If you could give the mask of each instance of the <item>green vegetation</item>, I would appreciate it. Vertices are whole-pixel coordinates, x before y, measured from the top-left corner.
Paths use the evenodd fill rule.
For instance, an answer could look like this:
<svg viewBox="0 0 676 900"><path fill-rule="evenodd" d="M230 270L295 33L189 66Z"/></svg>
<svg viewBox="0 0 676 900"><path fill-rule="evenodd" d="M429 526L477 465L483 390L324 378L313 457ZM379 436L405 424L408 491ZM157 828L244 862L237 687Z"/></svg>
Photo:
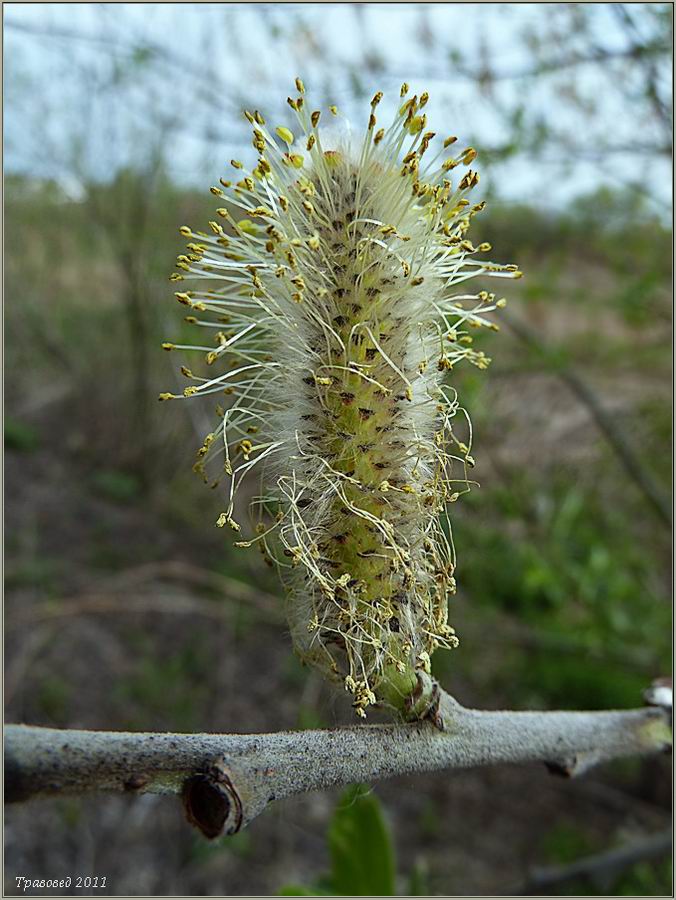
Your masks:
<svg viewBox="0 0 676 900"><path fill-rule="evenodd" d="M4 422L4 445L6 449L21 452L31 452L37 449L40 444L39 436L35 428L23 422L7 417Z"/></svg>
<svg viewBox="0 0 676 900"><path fill-rule="evenodd" d="M556 895L569 896L590 896L601 894L616 896L668 896L671 891L672 877L672 865L670 859L663 862L650 862L638 863L626 869L596 877L581 878L561 884ZM609 849L587 835L581 826L563 821L554 826L544 837L542 843L543 858L551 865L560 866L571 864L584 857L603 852Z"/></svg>
<svg viewBox="0 0 676 900"><path fill-rule="evenodd" d="M331 864L330 872L309 888L292 885L283 888L279 893L283 896L315 896L319 895L362 896L397 896L396 881L395 850L380 802L374 793L359 784L346 790L341 797L328 828L327 839ZM415 869L408 882L408 887L403 893L415 896L427 892L421 870Z"/></svg>

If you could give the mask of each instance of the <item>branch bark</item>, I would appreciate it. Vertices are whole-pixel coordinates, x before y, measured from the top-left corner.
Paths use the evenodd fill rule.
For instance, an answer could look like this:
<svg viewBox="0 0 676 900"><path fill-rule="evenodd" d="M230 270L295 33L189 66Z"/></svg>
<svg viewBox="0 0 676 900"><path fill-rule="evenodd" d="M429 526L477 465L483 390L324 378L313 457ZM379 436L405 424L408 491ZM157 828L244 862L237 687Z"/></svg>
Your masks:
<svg viewBox="0 0 676 900"><path fill-rule="evenodd" d="M401 774L502 763L545 762L552 771L572 777L599 763L624 756L665 752L672 746L667 711L660 706L628 711L586 712L533 712L468 710L442 691L436 720L405 724L345 727L340 729L262 734L166 734L63 730L17 725L5 726L5 798L11 802L39 796L109 791L181 793L187 817L208 837L235 832L255 818L270 802L299 794L362 781L368 782Z"/></svg>

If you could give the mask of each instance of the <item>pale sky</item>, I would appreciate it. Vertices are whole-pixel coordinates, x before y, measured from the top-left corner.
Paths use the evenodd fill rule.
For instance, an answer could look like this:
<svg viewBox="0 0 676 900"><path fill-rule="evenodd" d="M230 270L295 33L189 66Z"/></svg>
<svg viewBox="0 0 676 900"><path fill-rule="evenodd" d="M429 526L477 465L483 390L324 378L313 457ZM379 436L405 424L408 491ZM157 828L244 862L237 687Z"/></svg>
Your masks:
<svg viewBox="0 0 676 900"><path fill-rule="evenodd" d="M5 4L5 169L55 177L77 188L78 177L103 177L146 153L150 122L161 122L166 134L162 149L169 172L180 182L201 186L214 181L231 155L254 155L240 110L246 102L283 124L286 118L285 98L293 89L293 77L301 73L308 87L341 107L349 119L360 124L368 113L368 99L377 88L385 91L384 111L398 100L398 85L405 79L415 92L429 91L428 121L433 130L457 135L480 150L504 139L504 128L495 108L456 67L451 56L456 47L478 62L483 45L497 71L512 73L529 65L529 59L517 38L524 26L540 29L549 13L546 4ZM615 109L610 93L594 116L627 133L627 152L606 160L573 160L565 178L521 155L508 163L481 168L484 184L506 200L519 199L554 207L599 185L601 179L613 185L629 175L638 162L631 149L631 134L641 134L644 124L632 121L633 109ZM556 125L580 131L580 120L570 118L549 81L526 87L523 81L506 79L498 89L506 107L521 98L531 113L555 114ZM596 10L606 47L621 46L622 37L605 3ZM594 72L580 69L576 85L582 95L597 92ZM366 53L378 59L381 71L356 71L354 63ZM670 183L669 167L658 163L657 178ZM355 101L355 88L366 96ZM116 91L107 85L114 74Z"/></svg>

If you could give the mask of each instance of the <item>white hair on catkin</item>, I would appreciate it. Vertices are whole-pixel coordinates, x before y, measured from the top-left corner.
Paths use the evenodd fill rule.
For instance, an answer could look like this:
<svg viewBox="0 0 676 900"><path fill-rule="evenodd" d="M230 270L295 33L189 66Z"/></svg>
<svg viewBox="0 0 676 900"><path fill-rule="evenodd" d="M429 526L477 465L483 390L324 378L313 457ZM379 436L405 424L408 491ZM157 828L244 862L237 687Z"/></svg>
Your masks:
<svg viewBox="0 0 676 900"><path fill-rule="evenodd" d="M402 86L401 105L389 127L377 129L375 110L383 95L376 93L362 142L319 129L320 111L307 111L302 82L296 81L300 96L288 101L298 120L300 136L281 126L270 132L260 112L247 113L259 159L250 174L234 159L238 180L210 190L224 201L207 233L180 228L190 242L171 279L191 283L175 295L193 313L187 318L207 335L203 346L163 345L204 352L214 375L181 369L191 383L183 395L227 394L226 408L218 407L219 425L200 448L195 469L204 476L213 460L225 474L227 506L216 524L242 530L235 518L235 495L244 478L260 467L264 487L255 534L237 546L256 544L279 565L289 589L286 617L300 658L340 681L352 693L357 714L378 701L410 712L420 671L428 673L433 650L458 645L447 619L448 594L455 592L455 559L445 521L447 504L469 489L468 468L472 466L470 422L446 378L462 359L484 369L490 360L472 346L471 328L496 328L485 315L505 302L486 292L468 293L459 285L476 276L519 277L516 267L481 261L490 245L473 246L466 236L472 217L484 207L467 199L479 178L469 167L477 154L471 147L448 157L456 138L446 138L432 162L422 162L436 135L425 131L427 94L405 100L409 88ZM461 441L452 428L459 412L469 438Z"/></svg>

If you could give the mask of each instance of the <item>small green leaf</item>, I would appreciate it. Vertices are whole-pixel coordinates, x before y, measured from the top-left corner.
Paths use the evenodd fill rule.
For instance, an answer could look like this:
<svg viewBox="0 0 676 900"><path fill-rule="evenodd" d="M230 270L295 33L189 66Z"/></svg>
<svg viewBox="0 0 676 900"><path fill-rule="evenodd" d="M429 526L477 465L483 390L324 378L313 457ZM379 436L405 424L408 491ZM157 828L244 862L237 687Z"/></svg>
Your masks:
<svg viewBox="0 0 676 900"><path fill-rule="evenodd" d="M351 896L391 896L395 894L395 871L394 854L391 837L385 821L380 803L375 795L364 786L358 785L350 788L344 793L329 828L328 840L332 864L331 883L336 894Z"/></svg>

